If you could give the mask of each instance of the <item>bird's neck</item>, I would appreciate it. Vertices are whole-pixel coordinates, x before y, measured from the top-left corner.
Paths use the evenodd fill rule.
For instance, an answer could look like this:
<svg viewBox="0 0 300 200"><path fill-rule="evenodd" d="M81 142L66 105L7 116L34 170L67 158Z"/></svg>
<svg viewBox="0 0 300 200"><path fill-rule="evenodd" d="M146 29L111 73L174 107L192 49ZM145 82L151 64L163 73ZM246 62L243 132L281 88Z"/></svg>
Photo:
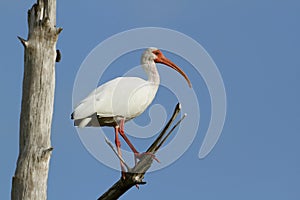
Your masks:
<svg viewBox="0 0 300 200"><path fill-rule="evenodd" d="M155 62L151 61L146 61L141 63L148 77L148 81L155 84L155 85L159 85L160 81L160 77L156 66Z"/></svg>

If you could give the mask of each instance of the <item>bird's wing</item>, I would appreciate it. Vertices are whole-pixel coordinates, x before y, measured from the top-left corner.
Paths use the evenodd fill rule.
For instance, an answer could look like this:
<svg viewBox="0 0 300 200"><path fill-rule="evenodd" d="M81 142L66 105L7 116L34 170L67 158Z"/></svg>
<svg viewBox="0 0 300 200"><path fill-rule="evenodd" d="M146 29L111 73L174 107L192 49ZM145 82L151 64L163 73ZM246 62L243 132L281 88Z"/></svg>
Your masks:
<svg viewBox="0 0 300 200"><path fill-rule="evenodd" d="M152 85L149 82L137 77L118 77L98 87L79 103L79 105L74 109L73 116L74 119L81 119L86 118L96 113L101 117L107 117L122 116L130 118L139 113L137 112L143 112L144 110L151 102L154 96L149 94L149 88ZM148 99L153 96L152 99Z"/></svg>
<svg viewBox="0 0 300 200"><path fill-rule="evenodd" d="M121 77L118 77L101 85L94 90L85 98L74 108L74 112L72 114L72 118L76 120L77 119L82 119L90 116L97 112L96 106L97 107L98 107L97 104L101 103L101 98L102 100L105 99L100 97L104 96L108 96L109 94L110 88L112 88L118 81Z"/></svg>

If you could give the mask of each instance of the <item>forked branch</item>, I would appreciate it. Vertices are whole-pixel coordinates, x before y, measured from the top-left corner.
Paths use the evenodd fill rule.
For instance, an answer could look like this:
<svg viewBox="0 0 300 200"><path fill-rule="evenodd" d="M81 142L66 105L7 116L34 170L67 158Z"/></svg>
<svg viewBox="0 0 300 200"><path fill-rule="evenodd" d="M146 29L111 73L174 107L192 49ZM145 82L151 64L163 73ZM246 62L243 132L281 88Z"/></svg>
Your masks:
<svg viewBox="0 0 300 200"><path fill-rule="evenodd" d="M153 162L154 156L155 154L164 143L174 130L180 123L186 115L185 113L182 118L172 127L170 131L168 131L174 121L181 110L181 106L178 102L172 116L159 135L156 139L150 146L147 150L143 157L139 160L133 168L129 168L126 164L128 171L125 175L125 179L121 178L102 195L97 200L112 200L117 199L121 196L132 187L138 185L143 184L147 184L143 180L145 174L151 166ZM125 163L120 157L119 159L124 163ZM110 145L112 149L114 148Z"/></svg>

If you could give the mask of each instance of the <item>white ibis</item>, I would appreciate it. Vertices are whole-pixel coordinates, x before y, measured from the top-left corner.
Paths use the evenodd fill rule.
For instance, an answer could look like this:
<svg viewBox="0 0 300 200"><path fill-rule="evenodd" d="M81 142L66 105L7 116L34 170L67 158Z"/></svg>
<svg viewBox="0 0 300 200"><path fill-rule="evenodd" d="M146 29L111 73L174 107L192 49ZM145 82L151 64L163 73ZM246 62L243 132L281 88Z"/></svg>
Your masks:
<svg viewBox="0 0 300 200"><path fill-rule="evenodd" d="M74 121L75 126L81 127L92 126L112 126L115 130L115 143L119 155L121 156L119 134L121 135L134 153L135 157L140 157L139 153L126 136L124 132L124 123L138 116L143 113L153 100L157 92L160 82L159 74L156 67L156 63L162 63L172 68L181 74L186 80L190 88L191 86L190 81L186 74L175 64L164 56L160 50L156 48L149 48L142 53L141 64L148 77L148 81L137 77L119 77L105 83L97 88L78 104L71 116ZM124 167L121 161L122 174L124 171Z"/></svg>

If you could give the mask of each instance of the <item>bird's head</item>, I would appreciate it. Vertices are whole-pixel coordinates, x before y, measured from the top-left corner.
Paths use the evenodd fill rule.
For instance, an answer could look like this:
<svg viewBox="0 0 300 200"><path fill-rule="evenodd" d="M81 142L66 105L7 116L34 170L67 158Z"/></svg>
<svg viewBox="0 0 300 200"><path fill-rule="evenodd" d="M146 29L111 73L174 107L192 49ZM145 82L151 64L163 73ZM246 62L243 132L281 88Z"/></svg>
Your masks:
<svg viewBox="0 0 300 200"><path fill-rule="evenodd" d="M184 72L183 70L182 70L175 64L170 60L164 56L162 52L157 48L153 47L149 47L151 48L146 49L143 54L142 57L142 63L152 62L156 63L160 63L168 66L180 73L185 79L190 87L192 87L191 83L188 77Z"/></svg>

